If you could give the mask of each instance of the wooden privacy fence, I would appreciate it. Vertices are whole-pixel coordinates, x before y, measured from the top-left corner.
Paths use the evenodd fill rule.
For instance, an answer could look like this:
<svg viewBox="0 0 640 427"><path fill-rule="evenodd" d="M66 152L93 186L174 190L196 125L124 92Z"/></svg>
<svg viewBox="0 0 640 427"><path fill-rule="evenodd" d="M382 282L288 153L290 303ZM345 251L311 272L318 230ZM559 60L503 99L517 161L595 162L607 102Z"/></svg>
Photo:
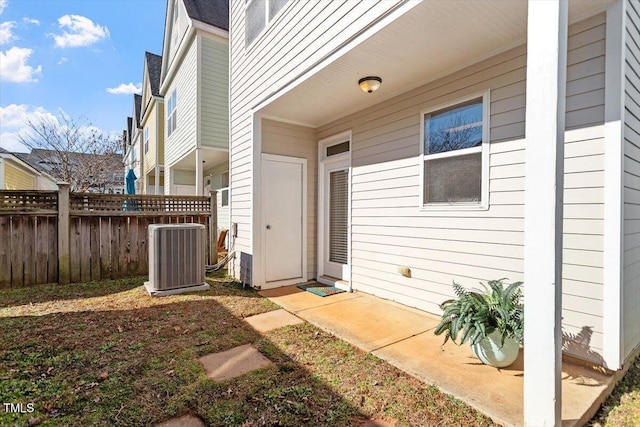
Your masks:
<svg viewBox="0 0 640 427"><path fill-rule="evenodd" d="M68 185L60 184L60 191L0 191L0 288L21 287L46 283L65 283L120 278L148 273L148 224L197 223L205 225L209 237L205 257L210 264L217 259L216 195L213 191L210 197L182 196L113 195L85 193L70 193Z"/></svg>

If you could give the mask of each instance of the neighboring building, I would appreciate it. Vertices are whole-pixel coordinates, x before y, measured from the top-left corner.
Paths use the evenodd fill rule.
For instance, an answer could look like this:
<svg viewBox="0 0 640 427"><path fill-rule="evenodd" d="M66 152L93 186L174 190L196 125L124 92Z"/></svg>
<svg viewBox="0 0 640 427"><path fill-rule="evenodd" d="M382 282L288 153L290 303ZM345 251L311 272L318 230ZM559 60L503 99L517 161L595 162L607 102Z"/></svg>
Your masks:
<svg viewBox="0 0 640 427"><path fill-rule="evenodd" d="M563 2L432 2L428 1L344 2L232 0L230 52L231 222L236 224L234 276L264 289L313 279L369 293L439 315L439 304L452 296L452 280L470 287L488 279L525 280L528 313L539 313L539 325L530 324L528 331L553 341L553 334L545 327L561 315L567 353L617 371L640 344L640 127L638 115L640 75L637 1L569 1L568 50L527 50L568 30L561 20L530 13L528 8L563 8ZM556 180L552 159L539 164L525 153L557 149L556 138L564 142L564 232L549 213L547 197L553 197ZM563 273L561 307L542 290L547 283L527 282L548 265ZM561 130L548 139L532 140L535 131L554 130L555 120L541 121L534 115L540 95L550 110L566 103L566 114L559 113ZM551 91L546 85L563 73L542 80L545 65L559 63L567 56L566 87L561 80ZM564 239L562 266L549 244L537 252L531 249L543 239ZM370 76L382 78L380 88L371 94L360 89L359 80ZM540 196L540 209L532 216L533 196ZM546 366L553 368L552 356L540 351ZM525 397L532 392L525 380ZM525 377L539 374L528 370Z"/></svg>
<svg viewBox="0 0 640 427"><path fill-rule="evenodd" d="M142 93L141 99L142 111L141 121L142 135L144 182L146 183L145 194L164 194L164 100L159 91L162 57L145 51Z"/></svg>
<svg viewBox="0 0 640 427"><path fill-rule="evenodd" d="M20 158L39 171L44 178L52 182L65 181L71 183L71 191L116 194L124 194L124 185L122 177L122 170L121 155L117 153L94 154L69 152L59 152L55 150L43 149L32 149L30 153L16 153ZM57 188L57 186L52 187L49 183L48 188Z"/></svg>
<svg viewBox="0 0 640 427"><path fill-rule="evenodd" d="M31 164L24 153L13 153L0 148L0 190L56 190L57 186L54 178L40 170L36 165Z"/></svg>
<svg viewBox="0 0 640 427"><path fill-rule="evenodd" d="M133 112L132 117L127 117L128 134L127 138L126 149L124 153L125 177L129 170L133 170L137 179L135 183L136 194L141 194L145 193L144 174L143 130L141 126L141 121L142 99L141 95L133 94ZM121 177L123 181L125 179Z"/></svg>
<svg viewBox="0 0 640 427"><path fill-rule="evenodd" d="M228 1L186 0L168 0L162 58L160 95L164 97L165 104L164 109L164 180L165 194L207 195L209 190L219 189L225 186L228 175L228 148L229 144L228 97L229 66L228 57ZM228 228L228 207L222 203L228 200L228 189L219 193L219 228Z"/></svg>

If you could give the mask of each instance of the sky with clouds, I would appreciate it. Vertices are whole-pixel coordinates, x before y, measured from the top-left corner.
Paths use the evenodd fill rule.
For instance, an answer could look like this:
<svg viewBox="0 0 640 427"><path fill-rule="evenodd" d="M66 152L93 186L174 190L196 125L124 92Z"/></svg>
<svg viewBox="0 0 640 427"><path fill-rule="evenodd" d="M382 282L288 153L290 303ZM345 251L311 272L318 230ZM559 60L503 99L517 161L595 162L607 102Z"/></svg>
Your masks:
<svg viewBox="0 0 640 427"><path fill-rule="evenodd" d="M0 0L0 146L10 151L29 151L17 142L16 133L25 128L26 120L50 119L61 111L75 118L82 118L109 133L120 134L126 125L126 117L132 115L134 93L140 93L145 50L161 55L166 0Z"/></svg>

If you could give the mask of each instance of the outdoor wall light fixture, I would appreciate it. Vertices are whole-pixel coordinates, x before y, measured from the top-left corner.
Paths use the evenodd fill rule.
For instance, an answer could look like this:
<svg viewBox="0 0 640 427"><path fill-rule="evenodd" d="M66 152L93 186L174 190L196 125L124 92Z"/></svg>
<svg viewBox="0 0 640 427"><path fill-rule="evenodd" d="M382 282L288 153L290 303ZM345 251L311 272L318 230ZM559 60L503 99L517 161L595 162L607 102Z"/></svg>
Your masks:
<svg viewBox="0 0 640 427"><path fill-rule="evenodd" d="M374 76L366 76L368 77L361 78L358 83L361 89L365 92L371 93L375 91L380 87L382 80L380 77Z"/></svg>

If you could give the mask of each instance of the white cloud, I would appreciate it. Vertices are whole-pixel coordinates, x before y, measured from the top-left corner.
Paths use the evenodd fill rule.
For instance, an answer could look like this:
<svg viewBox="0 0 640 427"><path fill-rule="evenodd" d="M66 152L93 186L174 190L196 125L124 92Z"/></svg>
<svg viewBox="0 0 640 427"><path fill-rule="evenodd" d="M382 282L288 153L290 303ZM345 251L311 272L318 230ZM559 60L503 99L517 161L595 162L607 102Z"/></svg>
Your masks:
<svg viewBox="0 0 640 427"><path fill-rule="evenodd" d="M18 132L6 132L4 133L0 133L0 147L8 151L13 152L27 152L31 151L25 145L21 143L19 139Z"/></svg>
<svg viewBox="0 0 640 427"><path fill-rule="evenodd" d="M48 120L57 122L56 116L42 107L38 107L32 108L24 104L11 104L5 107L0 107L0 124L6 131L6 128L21 128L27 125L29 121L34 122L42 120Z"/></svg>
<svg viewBox="0 0 640 427"><path fill-rule="evenodd" d="M4 81L17 83L34 82L39 81L34 77L42 72L42 68L39 64L36 69L26 63L33 52L33 49L13 47L5 52L0 52L0 81Z"/></svg>
<svg viewBox="0 0 640 427"><path fill-rule="evenodd" d="M127 84L123 83L118 86L113 88L108 88L105 90L109 93L118 95L123 94L130 94L139 93L142 87L141 83L136 84L130 83Z"/></svg>
<svg viewBox="0 0 640 427"><path fill-rule="evenodd" d="M78 15L64 15L58 19L59 27L63 30L61 34L48 34L55 39L55 46L63 48L70 47L77 47L88 46L97 42L109 36L109 31L107 27L98 25L88 18Z"/></svg>
<svg viewBox="0 0 640 427"><path fill-rule="evenodd" d="M38 26L40 25L40 21L37 19L25 17L22 19L25 24L32 24Z"/></svg>
<svg viewBox="0 0 640 427"><path fill-rule="evenodd" d="M4 10L7 6L8 4L8 0L0 0L0 16Z"/></svg>
<svg viewBox="0 0 640 427"><path fill-rule="evenodd" d="M0 45L9 43L17 38L13 33L12 29L16 26L16 21L7 21L0 23Z"/></svg>
<svg viewBox="0 0 640 427"><path fill-rule="evenodd" d="M42 107L38 107L32 108L27 105L21 104L11 104L5 107L0 107L0 146L8 151L17 152L29 152L29 149L20 142L19 134L28 131L28 121L36 123L42 120L48 120L54 123L58 123L56 116Z"/></svg>
<svg viewBox="0 0 640 427"><path fill-rule="evenodd" d="M68 58L64 57L61 57L59 61L56 63L59 65L61 65L68 61Z"/></svg>

